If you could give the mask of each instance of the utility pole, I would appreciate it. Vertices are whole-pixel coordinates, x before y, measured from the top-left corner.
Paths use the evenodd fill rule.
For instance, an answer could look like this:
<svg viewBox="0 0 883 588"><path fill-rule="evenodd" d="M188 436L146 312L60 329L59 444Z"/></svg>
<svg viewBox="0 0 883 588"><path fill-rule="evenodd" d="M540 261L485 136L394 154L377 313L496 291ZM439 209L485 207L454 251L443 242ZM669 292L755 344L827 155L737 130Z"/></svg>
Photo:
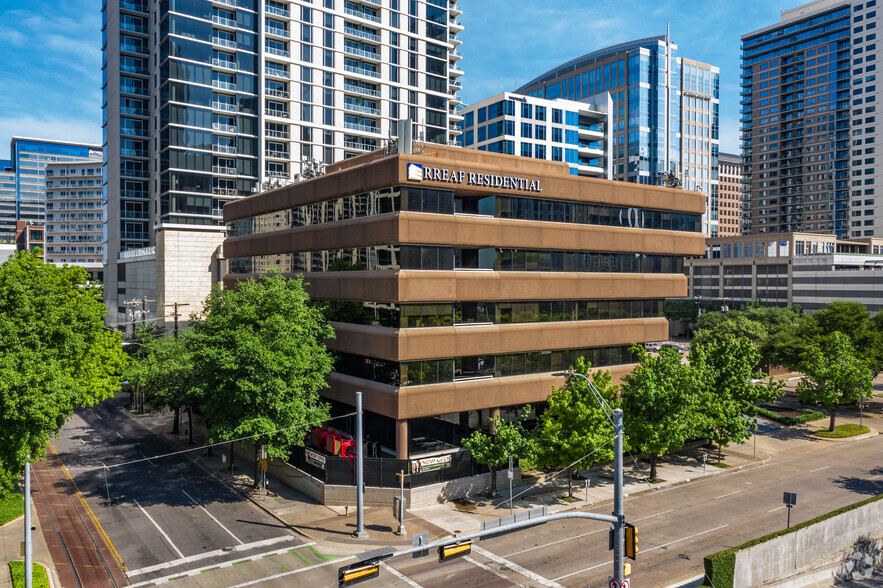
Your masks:
<svg viewBox="0 0 883 588"><path fill-rule="evenodd" d="M32 588L32 570L33 566L32 557L32 546L31 513L30 502L31 494L30 471L30 457L28 454L25 465L25 484L24 493L25 511L24 515L25 539L25 584L26 588Z"/></svg>
<svg viewBox="0 0 883 588"><path fill-rule="evenodd" d="M173 307L174 331L174 336L177 340L178 336L178 320L181 315L179 312L179 307L189 306L189 303L183 303L175 302L175 303L165 305L168 307Z"/></svg>

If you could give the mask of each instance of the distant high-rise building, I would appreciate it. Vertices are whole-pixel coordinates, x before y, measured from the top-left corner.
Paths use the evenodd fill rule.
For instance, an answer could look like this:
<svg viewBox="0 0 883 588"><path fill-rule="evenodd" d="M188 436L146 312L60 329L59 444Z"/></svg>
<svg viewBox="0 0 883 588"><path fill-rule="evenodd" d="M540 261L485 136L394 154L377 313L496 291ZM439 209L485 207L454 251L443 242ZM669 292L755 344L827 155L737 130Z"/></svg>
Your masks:
<svg viewBox="0 0 883 588"><path fill-rule="evenodd" d="M743 203L742 180L742 164L740 155L721 152L719 156L719 220L718 237L738 236L742 234L742 207Z"/></svg>
<svg viewBox="0 0 883 588"><path fill-rule="evenodd" d="M457 0L361 1L337 0L108 0L103 7L106 174L105 197L107 205L105 293L111 323L125 321L127 298L155 298L161 321L169 304L186 302L197 308L210 289L210 273L222 272L223 204L296 178L305 164L330 163L382 147L397 119L411 119L416 139L443 144L455 142L460 69L460 11ZM133 272L158 276L136 286ZM190 266L165 267L180 262L183 255Z"/></svg>
<svg viewBox="0 0 883 588"><path fill-rule="evenodd" d="M659 184L665 173L674 173L680 177L683 188L706 193L706 212L703 223L706 235L717 236L718 227L719 68L677 56L677 45L664 35L627 42L595 51L551 69L518 89L518 93L549 99L581 100L609 91L612 99L610 138L612 146L612 179L645 184Z"/></svg>
<svg viewBox="0 0 883 588"><path fill-rule="evenodd" d="M593 101L550 100L506 92L474 103L460 110L463 117L463 147L487 151L568 163L572 175L610 179L612 172L611 146L609 133L612 104L608 93L595 96Z"/></svg>
<svg viewBox="0 0 883 588"><path fill-rule="evenodd" d="M0 160L0 241L14 242L17 232L17 221L25 221L25 225L36 226L45 223L46 203L46 165L55 162L70 162L94 160L101 157L101 147L97 145L17 137L12 137L10 150L11 160Z"/></svg>
<svg viewBox="0 0 883 588"><path fill-rule="evenodd" d="M89 161L58 163L49 163L46 167L46 192L45 261L57 265L76 265L84 267L95 280L101 281L103 277L102 256L103 225L102 204L102 159L98 157Z"/></svg>
<svg viewBox="0 0 883 588"><path fill-rule="evenodd" d="M841 238L883 236L883 203L877 203L875 190L881 179L880 165L876 164L876 106L880 91L876 87L877 27L880 20L875 1L819 0L782 12L780 22L742 36L742 145L745 174L744 188L750 203L743 220L746 233L825 232Z"/></svg>

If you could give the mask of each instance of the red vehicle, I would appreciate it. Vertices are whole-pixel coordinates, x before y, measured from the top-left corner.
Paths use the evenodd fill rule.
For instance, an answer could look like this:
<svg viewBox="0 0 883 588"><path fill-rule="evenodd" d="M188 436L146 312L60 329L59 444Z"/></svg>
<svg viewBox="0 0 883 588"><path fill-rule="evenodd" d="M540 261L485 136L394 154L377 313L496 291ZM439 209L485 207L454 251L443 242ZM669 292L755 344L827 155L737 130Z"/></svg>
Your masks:
<svg viewBox="0 0 883 588"><path fill-rule="evenodd" d="M314 427L310 432L304 442L311 448L327 455L350 458L355 458L356 454L356 441L349 435L329 427Z"/></svg>

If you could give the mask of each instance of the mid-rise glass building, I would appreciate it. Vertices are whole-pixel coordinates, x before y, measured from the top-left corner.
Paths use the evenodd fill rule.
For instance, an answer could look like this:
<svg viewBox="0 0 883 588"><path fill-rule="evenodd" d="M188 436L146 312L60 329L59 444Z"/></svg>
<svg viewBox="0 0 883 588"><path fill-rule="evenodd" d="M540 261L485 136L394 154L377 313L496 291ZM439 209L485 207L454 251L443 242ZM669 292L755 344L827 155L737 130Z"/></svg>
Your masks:
<svg viewBox="0 0 883 588"><path fill-rule="evenodd" d="M645 184L658 184L666 172L672 172L681 177L683 188L706 193L706 214L703 222L706 235L717 235L718 209L719 94L719 71L717 67L678 56L676 44L665 35L627 42L592 52L558 66L535 78L516 91L522 94L548 99L584 100L608 92L612 100L609 135L612 147L612 179Z"/></svg>
<svg viewBox="0 0 883 588"><path fill-rule="evenodd" d="M142 296L156 300L157 309L178 301L198 307L211 285L206 278L171 293L170 285L193 277L192 270L168 269L161 254L167 242L190 244L181 254L204 260L203 267L219 267L224 229L221 210L225 203L268 188L289 183L317 163L328 164L383 147L398 119L411 119L416 139L443 144L456 141L459 98L461 13L456 0L171 0L106 0L103 7L105 198L107 210L105 292L111 322L125 320L125 299ZM137 258L155 256L156 291L145 291L116 266L128 263L130 275Z"/></svg>
<svg viewBox="0 0 883 588"><path fill-rule="evenodd" d="M11 159L0 161L0 241L11 242L15 240L17 221L25 221L31 225L44 223L46 214L46 167L48 163L84 161L101 157L101 146L95 145L19 137L12 137L10 149Z"/></svg>
<svg viewBox="0 0 883 588"><path fill-rule="evenodd" d="M878 9L876 0L819 0L782 12L780 22L742 36L741 133L745 195L749 204L743 218L743 230L748 234L804 232L834 233L838 238L883 236L883 212L874 192L880 181L880 166L876 164L876 105L880 92L876 87Z"/></svg>
<svg viewBox="0 0 883 588"><path fill-rule="evenodd" d="M608 179L612 176L611 145L609 139L609 114L612 109L609 93L597 95L592 102L559 99L551 100L505 92L461 108L464 147L480 150L568 163L570 174Z"/></svg>

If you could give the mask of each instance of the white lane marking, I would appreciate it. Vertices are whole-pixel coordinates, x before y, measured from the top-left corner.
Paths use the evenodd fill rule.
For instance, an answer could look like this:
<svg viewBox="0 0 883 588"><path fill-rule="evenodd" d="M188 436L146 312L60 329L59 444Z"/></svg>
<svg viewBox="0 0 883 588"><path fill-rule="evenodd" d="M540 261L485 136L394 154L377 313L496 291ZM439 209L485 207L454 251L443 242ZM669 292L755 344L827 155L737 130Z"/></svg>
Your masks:
<svg viewBox="0 0 883 588"><path fill-rule="evenodd" d="M174 567L181 565L215 557L226 555L231 552L222 549L216 550L165 562L126 572L127 576L131 577ZM236 546L233 549L234 552L244 551L255 548L264 547L286 541L293 540L295 537L288 535ZM272 552L255 555L252 557L257 557L267 555L272 555L288 551L293 548L287 546L286 548ZM315 541L295 546L297 548L315 545Z"/></svg>
<svg viewBox="0 0 883 588"><path fill-rule="evenodd" d="M879 475L877 475L870 477L869 480L874 480L880 477Z"/></svg>
<svg viewBox="0 0 883 588"><path fill-rule="evenodd" d="M785 505L772 509L767 512L769 513L780 510L786 508L786 506Z"/></svg>
<svg viewBox="0 0 883 588"><path fill-rule="evenodd" d="M711 529L685 537L641 551L643 554L654 550L663 548L678 542L686 540L712 532L730 526L725 524L712 529ZM556 581L592 570L599 567L607 566L612 564L613 560L603 563L570 573L566 575L555 578Z"/></svg>
<svg viewBox="0 0 883 588"><path fill-rule="evenodd" d="M736 494L743 492L741 491L743 490L739 490L737 491L732 492L719 496L715 497L715 499L718 499L730 496Z"/></svg>
<svg viewBox="0 0 883 588"><path fill-rule="evenodd" d="M140 455L149 463L153 466L157 465L153 463L147 456L142 453L144 452L139 452Z"/></svg>
<svg viewBox="0 0 883 588"><path fill-rule="evenodd" d="M828 466L826 466L815 469L810 471L809 473L812 473L827 469L831 467L830 465Z"/></svg>
<svg viewBox="0 0 883 588"><path fill-rule="evenodd" d="M473 544L472 550L490 560L506 566L513 571L542 585L551 588L564 588L555 581L550 580L536 573L531 571L489 551L477 546Z"/></svg>
<svg viewBox="0 0 883 588"><path fill-rule="evenodd" d="M81 443L81 444L85 445L85 441L81 438L82 439L79 439Z"/></svg>
<svg viewBox="0 0 883 588"><path fill-rule="evenodd" d="M165 583L173 579L180 578L184 576L194 576L211 570L217 567L224 567L224 563L220 565L207 568L198 567L190 570L183 571L163 577L147 580L130 586L133 588ZM315 545L315 541L293 547L288 547L267 552L263 552L247 557L238 560L234 560L227 563L230 565L242 563L293 551L302 547L306 547L311 545Z"/></svg>
<svg viewBox="0 0 883 588"><path fill-rule="evenodd" d="M99 420L103 420L103 419L99 414L95 413L94 413L97 418L99 418Z"/></svg>
<svg viewBox="0 0 883 588"><path fill-rule="evenodd" d="M397 570L393 568L384 562L381 562L380 566L398 578L406 583L413 588L423 588L422 586L411 579Z"/></svg>
<svg viewBox="0 0 883 588"><path fill-rule="evenodd" d="M185 557L181 551L177 548L165 532L161 528L156 522L138 502L137 500L133 499L133 501L136 505L154 525L165 539L178 555L181 559Z"/></svg>
<svg viewBox="0 0 883 588"><path fill-rule="evenodd" d="M123 439L123 438L117 431L116 434L119 438Z"/></svg>
<svg viewBox="0 0 883 588"><path fill-rule="evenodd" d="M266 582L272 580L308 571L329 565L355 559L353 555L327 561L302 568L262 578L248 582L236 585L230 588L242 588Z"/></svg>
<svg viewBox="0 0 883 588"><path fill-rule="evenodd" d="M501 572L490 567L483 563L479 562L472 558L465 555L463 559L474 565L483 569L507 581L511 582L510 578Z"/></svg>
<svg viewBox="0 0 883 588"><path fill-rule="evenodd" d="M210 513L200 504L188 493L182 489L182 492L198 507L204 512L224 530L228 534L241 545L243 545L243 541L242 541L236 536L232 532Z"/></svg>
<svg viewBox="0 0 883 588"><path fill-rule="evenodd" d="M540 545L504 555L504 557L510 557L523 554L534 550L541 549L565 542L582 538L590 535L609 531L606 527L602 529L598 529L575 536ZM674 508L663 512L662 512L631 520L629 521L633 523L674 512Z"/></svg>

